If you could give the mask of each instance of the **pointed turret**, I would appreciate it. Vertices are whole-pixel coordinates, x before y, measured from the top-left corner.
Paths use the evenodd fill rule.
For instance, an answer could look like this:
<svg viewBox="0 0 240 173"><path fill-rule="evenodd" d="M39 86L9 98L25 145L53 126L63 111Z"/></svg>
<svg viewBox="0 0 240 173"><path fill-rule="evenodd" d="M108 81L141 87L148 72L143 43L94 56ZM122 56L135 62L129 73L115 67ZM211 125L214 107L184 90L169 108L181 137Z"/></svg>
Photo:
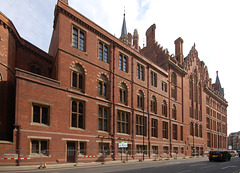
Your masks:
<svg viewBox="0 0 240 173"><path fill-rule="evenodd" d="M125 43L128 44L128 36L126 24L125 15L125 11L124 13L123 23L122 27L120 40Z"/></svg>
<svg viewBox="0 0 240 173"><path fill-rule="evenodd" d="M214 89L222 93L223 97L224 95L224 88L221 87L221 85L220 80L218 75L218 71L216 71L216 80L214 84L213 85Z"/></svg>

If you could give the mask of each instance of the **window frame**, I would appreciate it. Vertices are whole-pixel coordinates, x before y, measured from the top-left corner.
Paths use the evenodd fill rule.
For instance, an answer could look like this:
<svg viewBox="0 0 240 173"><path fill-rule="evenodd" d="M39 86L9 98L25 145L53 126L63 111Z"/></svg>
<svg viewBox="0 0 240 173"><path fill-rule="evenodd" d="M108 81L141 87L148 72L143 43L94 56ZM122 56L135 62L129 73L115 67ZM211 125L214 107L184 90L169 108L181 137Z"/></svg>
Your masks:
<svg viewBox="0 0 240 173"><path fill-rule="evenodd" d="M31 145L30 151L30 155L36 155L36 153L39 157L42 156L44 157L49 156L49 139L31 139L30 143ZM43 153L42 144L43 146L42 142L46 142L46 153ZM35 148L35 150L38 152L33 152L34 149L32 148L34 147L33 141L37 141L38 142L37 144L37 148Z"/></svg>
<svg viewBox="0 0 240 173"><path fill-rule="evenodd" d="M137 64L137 78L143 81L145 81L145 68L142 64L138 63Z"/></svg>
<svg viewBox="0 0 240 173"><path fill-rule="evenodd" d="M106 63L109 63L109 45L105 43L104 42L99 40L98 45L98 59ZM102 49L100 49L100 45L102 45Z"/></svg>
<svg viewBox="0 0 240 173"><path fill-rule="evenodd" d="M83 51L81 52L86 52L86 34L87 32L81 28L77 27L79 26L73 25L72 28L72 47L76 48L77 49ZM73 32L76 31L77 31L77 33ZM74 41L75 39L75 43Z"/></svg>
<svg viewBox="0 0 240 173"><path fill-rule="evenodd" d="M85 115L86 117L85 112L85 101L78 100L74 99L72 99L71 102L71 128L81 129L85 130L86 119ZM73 114L77 115L76 116L76 126L77 127L73 126ZM76 112L73 112L73 102L76 102L77 107L76 108ZM81 118L82 120L82 127L80 127L80 119L78 118L83 117ZM82 111L80 114L80 102L82 105Z"/></svg>
<svg viewBox="0 0 240 173"><path fill-rule="evenodd" d="M119 69L124 72L128 73L128 56L124 55L123 53L119 53Z"/></svg>
<svg viewBox="0 0 240 173"><path fill-rule="evenodd" d="M136 135L139 135L144 136L142 135L146 136L146 133L147 127L143 127L147 125L147 118L144 116L140 115L136 115Z"/></svg>
<svg viewBox="0 0 240 173"><path fill-rule="evenodd" d="M157 119L151 118L151 137L159 138L158 137L158 120Z"/></svg>
<svg viewBox="0 0 240 173"><path fill-rule="evenodd" d="M167 139L168 139L168 122L164 121L162 121L162 125L163 123L162 128L162 136L163 134L162 138Z"/></svg>
<svg viewBox="0 0 240 173"><path fill-rule="evenodd" d="M151 86L156 87L157 87L157 73L156 73L152 71L151 72L151 83L150 81L151 85Z"/></svg>
<svg viewBox="0 0 240 173"><path fill-rule="evenodd" d="M173 140L178 140L178 125L176 124L172 124L173 131L172 129L173 135Z"/></svg>
<svg viewBox="0 0 240 173"><path fill-rule="evenodd" d="M124 111L118 110L117 119L117 132L119 133L130 134L130 113ZM124 115L124 119L123 117ZM123 126L123 130L122 128Z"/></svg>
<svg viewBox="0 0 240 173"><path fill-rule="evenodd" d="M50 106L36 103L32 103L32 122L35 123L49 126L50 124ZM46 108L47 110L47 123L43 123L43 117L44 119L43 114L43 108ZM34 116L38 116L33 114L35 114L34 107L39 107L39 121L40 122L36 121L36 117Z"/></svg>
<svg viewBox="0 0 240 173"><path fill-rule="evenodd" d="M109 115L109 109L108 107L99 105L98 108L98 130L101 131L109 132L109 123L108 119ZM106 117L105 114L105 110L106 112ZM100 121L101 123L101 128L100 125ZM100 115L100 111L101 109L101 113ZM106 129L105 127L106 125Z"/></svg>

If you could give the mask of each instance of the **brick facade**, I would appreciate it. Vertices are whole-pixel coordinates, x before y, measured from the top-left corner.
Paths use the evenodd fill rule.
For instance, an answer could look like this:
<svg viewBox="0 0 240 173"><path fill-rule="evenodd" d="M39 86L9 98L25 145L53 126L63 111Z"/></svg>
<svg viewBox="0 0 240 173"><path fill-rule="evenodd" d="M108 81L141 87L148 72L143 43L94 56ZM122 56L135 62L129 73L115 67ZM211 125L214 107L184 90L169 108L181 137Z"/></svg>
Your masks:
<svg viewBox="0 0 240 173"><path fill-rule="evenodd" d="M17 161L17 164L38 164L42 158L48 163L57 163L81 161L95 161L120 159L118 148L118 143L124 141L128 142L128 149L129 159L137 159L142 158L142 152L144 148L146 158L203 155L205 151L213 149L227 149L227 108L228 104L224 97L220 83L212 84L207 68L203 62L199 60L197 51L194 45L185 59L183 53L183 39L179 38L174 42L176 47L175 56L171 55L156 42L155 37L156 24L152 25L146 32L147 46L139 49L137 29L132 35L128 33L128 44L123 42L70 7L67 0L61 1L59 0L55 9L54 29L48 54L20 37L10 20L1 13L0 40L0 73L2 77L1 86L1 115L1 146L0 157L7 153L17 153L19 157L29 157L29 160ZM12 162L0 159L1 164L11 164Z"/></svg>

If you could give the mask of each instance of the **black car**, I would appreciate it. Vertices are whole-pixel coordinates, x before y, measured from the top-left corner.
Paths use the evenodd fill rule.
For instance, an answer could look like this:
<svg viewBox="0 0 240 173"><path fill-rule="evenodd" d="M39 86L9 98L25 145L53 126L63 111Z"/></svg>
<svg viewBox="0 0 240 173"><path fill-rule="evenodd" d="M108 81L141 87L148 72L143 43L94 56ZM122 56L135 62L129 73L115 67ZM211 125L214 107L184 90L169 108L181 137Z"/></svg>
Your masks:
<svg viewBox="0 0 240 173"><path fill-rule="evenodd" d="M209 154L209 161L230 161L231 159L231 154L227 151L210 151Z"/></svg>

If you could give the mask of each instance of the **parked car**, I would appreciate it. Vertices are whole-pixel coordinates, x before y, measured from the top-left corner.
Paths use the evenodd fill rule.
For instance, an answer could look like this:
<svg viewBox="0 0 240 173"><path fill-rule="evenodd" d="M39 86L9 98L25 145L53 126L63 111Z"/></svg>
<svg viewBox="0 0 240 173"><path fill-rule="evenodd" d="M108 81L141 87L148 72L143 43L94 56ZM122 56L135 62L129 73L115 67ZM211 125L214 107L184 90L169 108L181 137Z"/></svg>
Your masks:
<svg viewBox="0 0 240 173"><path fill-rule="evenodd" d="M209 161L230 161L231 159L231 154L227 151L210 151L209 154Z"/></svg>
<svg viewBox="0 0 240 173"><path fill-rule="evenodd" d="M238 155L238 154L236 150L231 150L229 151L233 158L234 157Z"/></svg>
<svg viewBox="0 0 240 173"><path fill-rule="evenodd" d="M237 150L237 152L240 158L240 150Z"/></svg>

